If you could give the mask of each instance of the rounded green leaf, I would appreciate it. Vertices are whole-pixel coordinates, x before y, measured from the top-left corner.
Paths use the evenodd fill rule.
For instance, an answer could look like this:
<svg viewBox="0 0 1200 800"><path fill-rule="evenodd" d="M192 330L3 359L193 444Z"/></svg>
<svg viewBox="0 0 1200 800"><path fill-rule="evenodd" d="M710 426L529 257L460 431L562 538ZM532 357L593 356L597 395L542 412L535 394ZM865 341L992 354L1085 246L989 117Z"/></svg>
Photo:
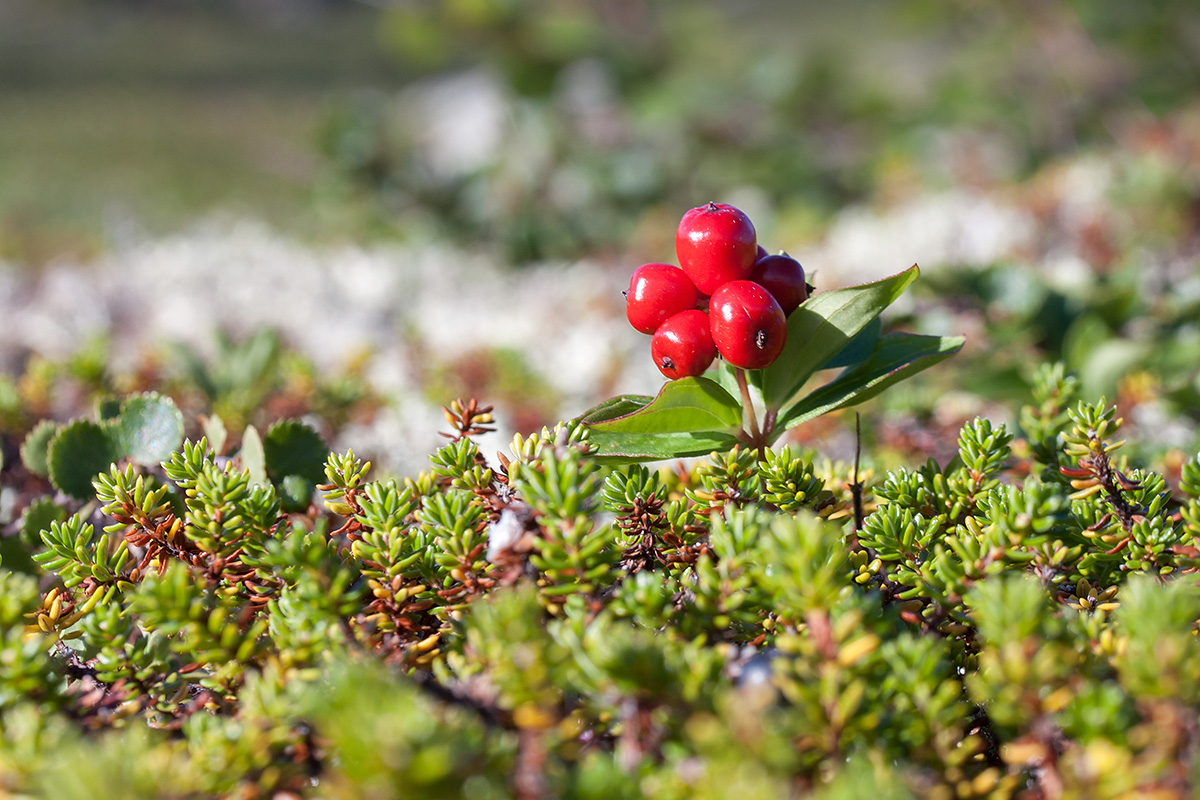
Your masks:
<svg viewBox="0 0 1200 800"><path fill-rule="evenodd" d="M51 497L43 496L35 499L27 506L20 521L20 532L18 536L8 537L0 537L0 555L6 570L38 576L41 572L32 558L33 553L42 549L42 531L49 529L53 523L63 521L67 515L66 510L55 503Z"/></svg>
<svg viewBox="0 0 1200 800"><path fill-rule="evenodd" d="M121 398L110 395L106 395L95 400L95 410L97 418L101 421L108 421L117 419L121 413L123 402Z"/></svg>
<svg viewBox="0 0 1200 800"><path fill-rule="evenodd" d="M108 429L90 420L77 419L61 427L49 443L47 463L50 480L57 489L72 497L83 500L95 497L92 482L96 475L107 470L116 458L117 449Z"/></svg>
<svg viewBox="0 0 1200 800"><path fill-rule="evenodd" d="M30 472L41 477L47 477L49 473L47 458L48 449L50 442L58 431L58 425L50 420L41 420L30 432L26 437L20 449L21 460Z"/></svg>
<svg viewBox="0 0 1200 800"><path fill-rule="evenodd" d="M290 475L299 475L314 484L324 483L324 464L330 452L316 431L298 420L285 420L276 423L268 431L263 441L263 446L268 474L277 484Z"/></svg>
<svg viewBox="0 0 1200 800"><path fill-rule="evenodd" d="M0 537L0 563L5 571L12 573L22 573L28 575L35 575L39 574L38 568L31 555L31 549L18 537Z"/></svg>
<svg viewBox="0 0 1200 800"><path fill-rule="evenodd" d="M310 505L315 488L314 484L301 475L293 474L284 477L280 483L280 497L282 510L290 512L304 512Z"/></svg>
<svg viewBox="0 0 1200 800"><path fill-rule="evenodd" d="M144 465L155 465L169 458L183 441L184 429L183 415L172 399L154 393L145 393L126 399L114 428L119 451L131 461Z"/></svg>
<svg viewBox="0 0 1200 800"><path fill-rule="evenodd" d="M21 538L29 545L37 545L41 543L41 532L50 528L52 522L62 522L66 517L66 510L54 502L50 496L43 496L33 500L24 511L21 522Z"/></svg>

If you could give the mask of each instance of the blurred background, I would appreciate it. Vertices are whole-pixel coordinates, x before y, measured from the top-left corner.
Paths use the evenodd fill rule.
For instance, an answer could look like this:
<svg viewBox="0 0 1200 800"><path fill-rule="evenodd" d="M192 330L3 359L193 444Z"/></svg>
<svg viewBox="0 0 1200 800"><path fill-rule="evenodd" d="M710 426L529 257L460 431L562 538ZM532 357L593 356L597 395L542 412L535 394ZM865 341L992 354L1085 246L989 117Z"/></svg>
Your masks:
<svg viewBox="0 0 1200 800"><path fill-rule="evenodd" d="M653 393L661 383L644 338L625 324L620 293L638 263L672 259L673 230L684 210L712 199L736 204L753 217L762 245L798 256L819 290L884 276L919 262L924 276L887 318L892 327L969 337L964 353L863 408L865 449L876 464L951 452L960 422L979 413L1013 423L1037 362L1062 360L1080 377L1085 397L1117 399L1147 457L1168 462L1196 449L1200 394L1200 8L1193 0L845 0L429 0L0 0L0 443L11 456L39 415L67 419L106 394L152 389L170 393L194 416L218 414L230 431L306 414L334 447L352 446L398 472L415 470L438 441L442 405L461 395L496 404L503 437L574 415L615 392ZM853 416L802 427L796 438L838 458L853 454Z"/></svg>

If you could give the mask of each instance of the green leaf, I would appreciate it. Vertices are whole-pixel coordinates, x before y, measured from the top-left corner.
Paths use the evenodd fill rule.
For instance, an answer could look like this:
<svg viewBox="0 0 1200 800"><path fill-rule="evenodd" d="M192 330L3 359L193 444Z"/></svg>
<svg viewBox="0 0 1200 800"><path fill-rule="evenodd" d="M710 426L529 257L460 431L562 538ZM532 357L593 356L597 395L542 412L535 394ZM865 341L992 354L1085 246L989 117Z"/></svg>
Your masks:
<svg viewBox="0 0 1200 800"><path fill-rule="evenodd" d="M780 407L798 392L811 375L848 347L855 336L877 318L881 311L897 299L919 274L916 265L900 273L868 284L815 294L793 312L788 319L787 343L776 362L764 370L763 385L764 399L769 406Z"/></svg>
<svg viewBox="0 0 1200 800"><path fill-rule="evenodd" d="M200 416L199 420L201 424L204 436L208 441L215 454L223 454L228 435L224 422L218 414L213 413L207 416Z"/></svg>
<svg viewBox="0 0 1200 800"><path fill-rule="evenodd" d="M732 397L740 397L740 389L737 382L735 368L722 358L717 358L713 365L703 376L714 381Z"/></svg>
<svg viewBox="0 0 1200 800"><path fill-rule="evenodd" d="M169 458L182 442L184 433L183 415L172 399L153 393L143 393L127 399L115 424L115 434L119 452L127 456L130 461L146 466L155 465Z"/></svg>
<svg viewBox="0 0 1200 800"><path fill-rule="evenodd" d="M310 504L315 487L311 482L302 476L296 474L292 474L284 477L280 483L280 491L279 495L282 509L289 512L304 512Z"/></svg>
<svg viewBox="0 0 1200 800"><path fill-rule="evenodd" d="M109 429L89 420L78 419L62 426L49 443L47 460L50 480L57 489L77 499L86 500L94 497L93 479L101 472L106 472L117 457L117 448Z"/></svg>
<svg viewBox="0 0 1200 800"><path fill-rule="evenodd" d="M578 417L579 422L589 425L609 420L632 413L646 406L653 400L652 396L627 394L615 397L601 403L588 410Z"/></svg>
<svg viewBox="0 0 1200 800"><path fill-rule="evenodd" d="M0 575L7 573L22 573L26 575L36 576L41 574L37 564L33 561L30 548L18 537L0 537L0 562L3 566Z"/></svg>
<svg viewBox="0 0 1200 800"><path fill-rule="evenodd" d="M197 351L189 346L181 343L173 343L168 345L171 351L172 361L184 375L188 382L200 390L211 401L217 397L218 391L207 364Z"/></svg>
<svg viewBox="0 0 1200 800"><path fill-rule="evenodd" d="M248 470L252 484L265 487L269 482L266 471L266 463L262 439L254 425L248 425L243 434L241 446L239 454L243 467Z"/></svg>
<svg viewBox="0 0 1200 800"><path fill-rule="evenodd" d="M669 433L617 433L601 432L590 437L590 441L599 448L592 456L612 463L629 463L709 455L714 452L727 452L740 442L735 435L716 432Z"/></svg>
<svg viewBox="0 0 1200 800"><path fill-rule="evenodd" d="M860 403L875 396L888 387L944 360L960 350L964 342L963 337L946 337L928 336L905 333L893 333L880 338L874 352L868 360L846 370L833 381L804 397L780 416L779 430L794 427L826 413Z"/></svg>
<svg viewBox="0 0 1200 800"><path fill-rule="evenodd" d="M689 377L666 383L655 398L649 404L635 412L591 426L591 430L605 430L625 432L689 432L705 430L737 430L741 423L741 410L739 402L715 382L703 377Z"/></svg>
<svg viewBox="0 0 1200 800"><path fill-rule="evenodd" d="M263 443L267 472L278 484L288 475L299 475L314 484L324 483L324 464L330 452L317 432L298 420L285 420L276 423L268 431Z"/></svg>
<svg viewBox="0 0 1200 800"><path fill-rule="evenodd" d="M50 496L35 498L26 508L20 522L20 532L18 536L0 538L0 555L5 569L36 576L42 573L31 556L34 552L42 547L42 531L49 529L53 523L65 520L67 514L65 509L55 503Z"/></svg>
<svg viewBox="0 0 1200 800"><path fill-rule="evenodd" d="M631 413L593 424L588 424L589 440L598 447L597 456L636 461L709 454L714 450L727 450L736 443L741 424L741 408L739 402L712 380L700 376L668 382L649 404Z"/></svg>
<svg viewBox="0 0 1200 800"><path fill-rule="evenodd" d="M880 318L876 317L848 342L844 348L822 365L821 369L845 368L855 365L869 358L874 351L882 334L882 322Z"/></svg>
<svg viewBox="0 0 1200 800"><path fill-rule="evenodd" d="M97 418L102 422L114 420L120 416L123 403L121 398L111 395L106 395L96 399L94 405Z"/></svg>
<svg viewBox="0 0 1200 800"><path fill-rule="evenodd" d="M67 516L66 510L55 503L51 497L44 496L35 499L26 508L21 519L21 538L29 545L37 545L41 543L41 532L48 529L53 522L62 522Z"/></svg>
<svg viewBox="0 0 1200 800"><path fill-rule="evenodd" d="M58 431L58 425L50 420L42 420L34 427L26 437L20 449L20 455L23 463L30 472L41 477L49 476L48 455L48 450L50 442Z"/></svg>
<svg viewBox="0 0 1200 800"><path fill-rule="evenodd" d="M736 375L737 368L723 359L719 358L713 367L706 372L704 377L712 379L722 387L731 397L740 398L741 394ZM762 406L762 384L763 370L744 370L752 400Z"/></svg>

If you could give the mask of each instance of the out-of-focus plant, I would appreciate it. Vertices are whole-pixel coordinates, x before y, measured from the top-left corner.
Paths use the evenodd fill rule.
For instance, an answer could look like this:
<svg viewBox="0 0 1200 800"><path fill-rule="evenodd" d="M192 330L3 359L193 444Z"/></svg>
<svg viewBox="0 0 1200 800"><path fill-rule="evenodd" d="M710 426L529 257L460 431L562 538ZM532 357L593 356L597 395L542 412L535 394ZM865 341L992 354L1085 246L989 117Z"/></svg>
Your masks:
<svg viewBox="0 0 1200 800"><path fill-rule="evenodd" d="M1012 137L1034 165L1040 157L1109 135L1103 128L1118 114L1149 111L1163 114L1191 101L1200 71L1200 59L1192 39L1200 22L1200 14L1192 5L1146 0L1115 6L1102 0L1063 0L1036 5L992 2L938 4L920 0L909 0L905 10L918 28L943 33L953 32L972 46L959 48L947 64L936 95L936 108L952 121L1002 130Z"/></svg>
<svg viewBox="0 0 1200 800"><path fill-rule="evenodd" d="M683 208L695 196L727 196L731 189L754 185L780 210L812 218L864 193L870 184L870 159L858 158L885 137L881 120L891 102L873 86L847 77L830 53L792 51L784 55L762 52L751 34L730 36L730 25L715 6L691 4L488 2L468 5L423 2L393 6L381 17L381 34L407 65L442 74L442 82L396 96L364 95L332 115L321 141L335 177L375 199L381 220L404 231L427 231L431 224L456 237L492 243L513 262L574 256L643 237L642 220ZM445 135L430 137L426 122L436 113ZM715 53L732 63L741 59L738 70L717 67ZM839 129L855 127L855 137L838 137ZM738 103L712 102L722 97L738 97ZM837 157L827 145L838 139Z"/></svg>
<svg viewBox="0 0 1200 800"><path fill-rule="evenodd" d="M18 374L0 376L0 447L9 450L30 474L44 478L50 476L49 445L67 424L75 424L69 436L93 442L96 457L82 463L74 488L85 493L95 464L127 456L144 463L154 463L166 441L183 437L182 420L173 418L181 411L196 417L215 450L237 449L231 434L241 433L250 422L265 429L280 419L313 413L335 432L352 419L370 417L380 400L353 369L340 375L322 376L307 357L285 347L275 332L263 331L243 340L218 334L215 355L207 359L195 348L179 345L167 349L165 355L147 352L129 372L116 372L104 365L110 354L107 343L97 339L63 361L31 357ZM171 417L159 401L143 399L124 404L118 395L131 389L173 397ZM74 468L72 463L63 463L64 470ZM310 473L310 482L320 478Z"/></svg>
<svg viewBox="0 0 1200 800"><path fill-rule="evenodd" d="M489 242L515 262L607 251L633 239L658 246L645 227L686 207L697 196L729 196L733 190L751 186L759 203L802 232L850 201L866 200L898 170L947 174L945 153L929 153L938 130L995 140L1021 175L1080 145L1111 142L1113 128L1147 110L1163 115L1191 103L1200 62L1192 42L1200 15L1190 4L1141 0L1116 7L1102 0L1037 4L907 2L877 9L862 24L857 10L830 15L790 3L768 3L743 16L718 3L563 3L540 0L439 3L423 1L390 5L380 18L381 38L408 68L441 78L418 91L362 96L332 115L321 140L336 184L368 196L383 225L423 235L433 226L455 238ZM862 34L844 34L849 42L907 36L896 71L912 70L912 81L891 81L894 71L867 70L813 30L861 25ZM795 36L773 38L772 30L796 31Z"/></svg>

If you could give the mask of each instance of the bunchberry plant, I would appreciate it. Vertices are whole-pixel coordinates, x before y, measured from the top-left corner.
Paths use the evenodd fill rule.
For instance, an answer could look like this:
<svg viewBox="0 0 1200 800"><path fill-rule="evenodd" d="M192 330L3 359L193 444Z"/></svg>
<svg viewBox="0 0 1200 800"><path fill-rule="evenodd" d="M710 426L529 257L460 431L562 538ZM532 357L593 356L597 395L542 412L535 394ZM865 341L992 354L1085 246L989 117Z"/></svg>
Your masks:
<svg viewBox="0 0 1200 800"><path fill-rule="evenodd" d="M630 461L701 455L742 445L762 454L788 430L821 415L865 401L894 384L953 355L963 344L962 338L883 332L878 315L916 279L917 268L862 286L813 294L800 264L784 254L771 256L758 244L750 218L732 206L712 203L686 212L675 237L681 268L656 263L637 268L626 296L628 319L637 330L652 334L651 355L660 371L670 380L656 397L625 395L599 405L581 416L601 457ZM842 369L841 374L824 386L800 395L811 376L824 369Z"/></svg>

